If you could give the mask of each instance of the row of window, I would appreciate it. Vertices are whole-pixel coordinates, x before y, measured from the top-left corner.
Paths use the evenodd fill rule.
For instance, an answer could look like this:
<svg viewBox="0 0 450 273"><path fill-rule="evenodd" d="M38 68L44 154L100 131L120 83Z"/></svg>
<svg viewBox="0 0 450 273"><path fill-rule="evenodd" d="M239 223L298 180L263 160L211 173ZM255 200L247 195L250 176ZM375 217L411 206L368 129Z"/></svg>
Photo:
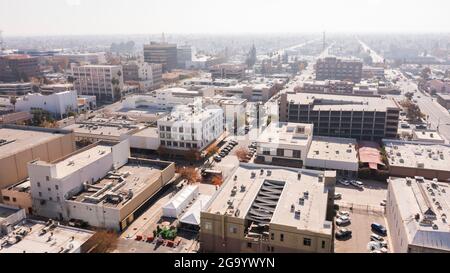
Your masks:
<svg viewBox="0 0 450 273"><path fill-rule="evenodd" d="M194 149L198 148L198 147L197 143L191 143L193 144L186 142L185 144L185 142L167 141L161 140L160 144L163 146L173 147L188 148L194 148Z"/></svg>
<svg viewBox="0 0 450 273"><path fill-rule="evenodd" d="M292 150L292 157L295 158L301 158L301 150ZM285 149L277 149L276 151L276 155L279 156L283 156L281 157L287 156L285 152ZM263 151L263 155L271 155L271 153L270 149L264 149Z"/></svg>

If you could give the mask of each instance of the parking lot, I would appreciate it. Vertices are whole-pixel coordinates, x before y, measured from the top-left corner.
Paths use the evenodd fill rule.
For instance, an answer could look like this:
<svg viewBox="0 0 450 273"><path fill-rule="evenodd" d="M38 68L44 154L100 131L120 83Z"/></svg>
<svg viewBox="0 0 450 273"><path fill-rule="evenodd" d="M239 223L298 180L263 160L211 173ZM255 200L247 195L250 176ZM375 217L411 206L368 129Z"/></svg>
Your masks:
<svg viewBox="0 0 450 273"><path fill-rule="evenodd" d="M384 207L380 203L387 198L387 183L378 181L366 180L361 180L364 185L361 190L352 185L346 186L339 184L336 185L336 193L341 193L343 198L334 202L339 205L340 211L347 211L350 215L350 224L342 226L352 231L352 236L346 240L339 240L335 239L335 252L340 253L369 253L368 244L370 241L370 235L373 233L370 226L374 222L380 223L387 228L387 225L384 213ZM385 239L388 243L388 251L390 248L389 230L388 235ZM336 226L335 232L341 227Z"/></svg>

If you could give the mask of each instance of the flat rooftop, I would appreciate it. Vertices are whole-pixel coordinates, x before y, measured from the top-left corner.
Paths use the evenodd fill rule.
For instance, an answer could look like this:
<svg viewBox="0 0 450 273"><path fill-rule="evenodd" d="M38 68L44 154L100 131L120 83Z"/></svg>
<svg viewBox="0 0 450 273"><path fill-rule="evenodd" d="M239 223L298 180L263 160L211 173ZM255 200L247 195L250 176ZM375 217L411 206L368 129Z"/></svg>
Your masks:
<svg viewBox="0 0 450 273"><path fill-rule="evenodd" d="M324 186L324 182L319 182L319 175L324 173L311 170L252 164L240 164L239 166L226 182L224 183L217 196L212 202L206 212L225 214L231 213L228 202L233 201L233 212L239 211L239 215L231 214L238 218L247 219L250 211L256 199L261 196L260 191L267 184L274 184L283 185L277 201L275 196L276 207L271 217L270 224L277 224L320 233L331 234L332 222L326 221L327 201L328 190ZM293 204L296 210L300 210L300 219L295 218L294 213L290 211ZM299 206L299 198L304 197L306 191L309 198L304 200L304 204ZM234 187L238 188L235 195L231 197L231 193ZM302 173L299 181L298 177L298 173ZM246 187L244 191L240 190L242 186ZM266 171L271 171L270 176ZM236 182L233 178L237 176Z"/></svg>
<svg viewBox="0 0 450 273"><path fill-rule="evenodd" d="M34 221L28 219L15 226L17 232L24 231L28 232L20 241L16 242L15 235L11 234L0 238L0 242L9 241L6 245L0 248L0 253L51 253L72 252L76 250L93 236L95 232L70 227L58 225L44 234L41 235L41 231L46 228L46 224L42 222ZM53 235L50 234L51 231Z"/></svg>
<svg viewBox="0 0 450 273"><path fill-rule="evenodd" d="M122 207L125 203L141 193L145 189L151 186L155 183L160 183L159 179L161 171L170 164L154 164L149 161L130 158L126 164L120 168L106 176L97 183L88 186L88 188L80 192L68 200L84 203L94 203L100 206L105 206L118 208ZM94 196L100 197L96 200L89 197ZM99 193L103 189L107 189L103 194ZM131 190L132 195L129 194Z"/></svg>
<svg viewBox="0 0 450 273"><path fill-rule="evenodd" d="M133 136L146 137L153 137L158 138L159 136L159 132L157 127L148 127L146 128L141 130L134 134L133 135Z"/></svg>
<svg viewBox="0 0 450 273"><path fill-rule="evenodd" d="M300 104L304 105L308 104L313 105L313 110L333 110L340 111L338 110L355 111L385 111L388 109L399 109L399 108L393 99L380 97L347 96L343 97L341 95L329 94L319 94L299 93L294 94L287 94L287 102L291 101L296 104Z"/></svg>
<svg viewBox="0 0 450 273"><path fill-rule="evenodd" d="M390 187L397 203L400 218L407 231L408 240L410 244L427 247L447 250L450 251L450 227L448 224L448 218L450 214L450 187L448 183L443 183L420 179L409 178L390 178ZM432 219L434 213L434 220L427 223L423 221L429 214ZM418 213L419 219L415 219ZM410 181L408 186L407 179ZM434 229L432 225L436 225Z"/></svg>
<svg viewBox="0 0 450 273"><path fill-rule="evenodd" d="M314 137L311 143L307 158L323 160L331 160L347 162L354 163L358 163L358 156L356 148L357 143L356 139L346 138L324 137Z"/></svg>
<svg viewBox="0 0 450 273"><path fill-rule="evenodd" d="M416 129L413 133L415 139L419 141L444 141L443 139L437 131L416 131Z"/></svg>
<svg viewBox="0 0 450 273"><path fill-rule="evenodd" d="M312 138L313 126L312 124L295 123L277 122L273 122L264 130L258 138L256 142L263 143L268 143L290 145L297 145L302 146L307 145L310 139Z"/></svg>
<svg viewBox="0 0 450 273"><path fill-rule="evenodd" d="M169 115L165 116L157 121L172 122L180 122L180 121L188 123L191 122L200 122L212 115L219 112L223 112L222 108L217 107L217 108L212 107L204 108L203 107L199 108L192 114L192 108L188 106L184 105L179 105L174 107L172 111Z"/></svg>
<svg viewBox="0 0 450 273"><path fill-rule="evenodd" d="M390 166L397 166L410 168L414 168L438 170L448 171L450 168L450 145L408 141L382 140L383 141Z"/></svg>
<svg viewBox="0 0 450 273"><path fill-rule="evenodd" d="M66 157L62 158L61 160L50 163L41 161L36 161L32 164L46 165L50 165L54 164L56 172L54 178L63 178L69 175L82 168L91 164L104 157L108 156L112 153L112 149L113 144L100 143L92 147L88 148L84 150L79 150Z"/></svg>
<svg viewBox="0 0 450 273"><path fill-rule="evenodd" d="M17 129L7 128L0 128L0 159L20 152L50 141L58 138L64 136L64 133L59 133L40 131L34 130L30 128Z"/></svg>
<svg viewBox="0 0 450 273"><path fill-rule="evenodd" d="M0 204L0 221L16 213L20 210L22 210L19 208L15 208L8 206L7 206Z"/></svg>
<svg viewBox="0 0 450 273"><path fill-rule="evenodd" d="M83 123L73 124L66 127L64 129L72 130L76 133L83 134L91 134L108 136L117 137L131 132L137 128L135 127L124 127L110 124L106 124L94 122L92 123Z"/></svg>

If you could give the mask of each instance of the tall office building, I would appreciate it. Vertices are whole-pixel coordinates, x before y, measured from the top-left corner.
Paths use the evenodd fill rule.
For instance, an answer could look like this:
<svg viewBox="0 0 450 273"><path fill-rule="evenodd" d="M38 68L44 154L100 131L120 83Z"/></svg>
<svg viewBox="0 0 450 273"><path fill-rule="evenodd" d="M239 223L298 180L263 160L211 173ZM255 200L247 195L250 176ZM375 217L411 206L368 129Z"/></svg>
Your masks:
<svg viewBox="0 0 450 273"><path fill-rule="evenodd" d="M7 82L25 81L29 81L32 77L36 77L40 75L38 60L36 57L32 57L28 55L8 55L0 57L0 81Z"/></svg>
<svg viewBox="0 0 450 273"><path fill-rule="evenodd" d="M144 45L144 58L145 62L149 63L153 63L162 64L163 68L163 72L168 72L177 67L177 44L162 43L152 42L150 44Z"/></svg>
<svg viewBox="0 0 450 273"><path fill-rule="evenodd" d="M352 60L338 59L334 57L328 57L323 59L319 59L316 63L315 68L316 76L316 80L350 80L356 83L361 82L362 72L362 62L358 60Z"/></svg>
<svg viewBox="0 0 450 273"><path fill-rule="evenodd" d="M189 45L182 45L177 47L177 60L178 68L182 68L182 69L186 68L186 62L191 62L192 60L192 47Z"/></svg>
<svg viewBox="0 0 450 273"><path fill-rule="evenodd" d="M116 101L120 99L123 88L123 77L122 66L112 65L87 65L83 66L72 66L72 75L75 79L74 86L79 95L95 95L98 101Z"/></svg>

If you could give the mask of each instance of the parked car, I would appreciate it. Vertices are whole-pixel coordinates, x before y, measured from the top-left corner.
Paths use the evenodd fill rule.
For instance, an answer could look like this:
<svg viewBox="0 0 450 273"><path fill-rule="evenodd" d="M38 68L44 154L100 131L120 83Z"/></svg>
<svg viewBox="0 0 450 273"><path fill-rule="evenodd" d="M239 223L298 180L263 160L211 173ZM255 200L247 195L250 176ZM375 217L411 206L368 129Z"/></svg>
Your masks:
<svg viewBox="0 0 450 273"><path fill-rule="evenodd" d="M349 217L350 215L351 214L347 211L339 211L338 214L338 216L345 216Z"/></svg>
<svg viewBox="0 0 450 273"><path fill-rule="evenodd" d="M406 129L410 128L410 125L406 123L402 123L401 126L401 128Z"/></svg>
<svg viewBox="0 0 450 273"><path fill-rule="evenodd" d="M415 128L419 130L426 130L427 128L427 126L423 124L418 124L420 125L416 125Z"/></svg>
<svg viewBox="0 0 450 273"><path fill-rule="evenodd" d="M336 224L339 226L347 224L351 223L350 222L350 218L347 216L342 216L340 217L336 220Z"/></svg>
<svg viewBox="0 0 450 273"><path fill-rule="evenodd" d="M385 227L382 225L378 223L372 223L371 225L371 229L377 233L381 234L381 235L385 236L387 235L387 231Z"/></svg>
<svg viewBox="0 0 450 273"><path fill-rule="evenodd" d="M338 178L338 183L339 183L343 185L348 186L349 184L348 180L347 180L343 178L339 179Z"/></svg>
<svg viewBox="0 0 450 273"><path fill-rule="evenodd" d="M221 156L214 156L214 161L219 162L223 159L222 158Z"/></svg>
<svg viewBox="0 0 450 273"><path fill-rule="evenodd" d="M351 180L350 183L351 184L356 187L361 188L363 188L363 183L360 181L355 180Z"/></svg>
<svg viewBox="0 0 450 273"><path fill-rule="evenodd" d="M342 198L342 194L340 193L335 193L334 198L336 200L338 200Z"/></svg>
<svg viewBox="0 0 450 273"><path fill-rule="evenodd" d="M381 236L374 233L373 232L370 236L370 240L373 241L377 241L379 242L384 241L383 237L381 237Z"/></svg>
<svg viewBox="0 0 450 273"><path fill-rule="evenodd" d="M350 237L351 237L352 233L352 231L348 229L344 228L342 228L338 230L335 235L336 239L346 239Z"/></svg>

